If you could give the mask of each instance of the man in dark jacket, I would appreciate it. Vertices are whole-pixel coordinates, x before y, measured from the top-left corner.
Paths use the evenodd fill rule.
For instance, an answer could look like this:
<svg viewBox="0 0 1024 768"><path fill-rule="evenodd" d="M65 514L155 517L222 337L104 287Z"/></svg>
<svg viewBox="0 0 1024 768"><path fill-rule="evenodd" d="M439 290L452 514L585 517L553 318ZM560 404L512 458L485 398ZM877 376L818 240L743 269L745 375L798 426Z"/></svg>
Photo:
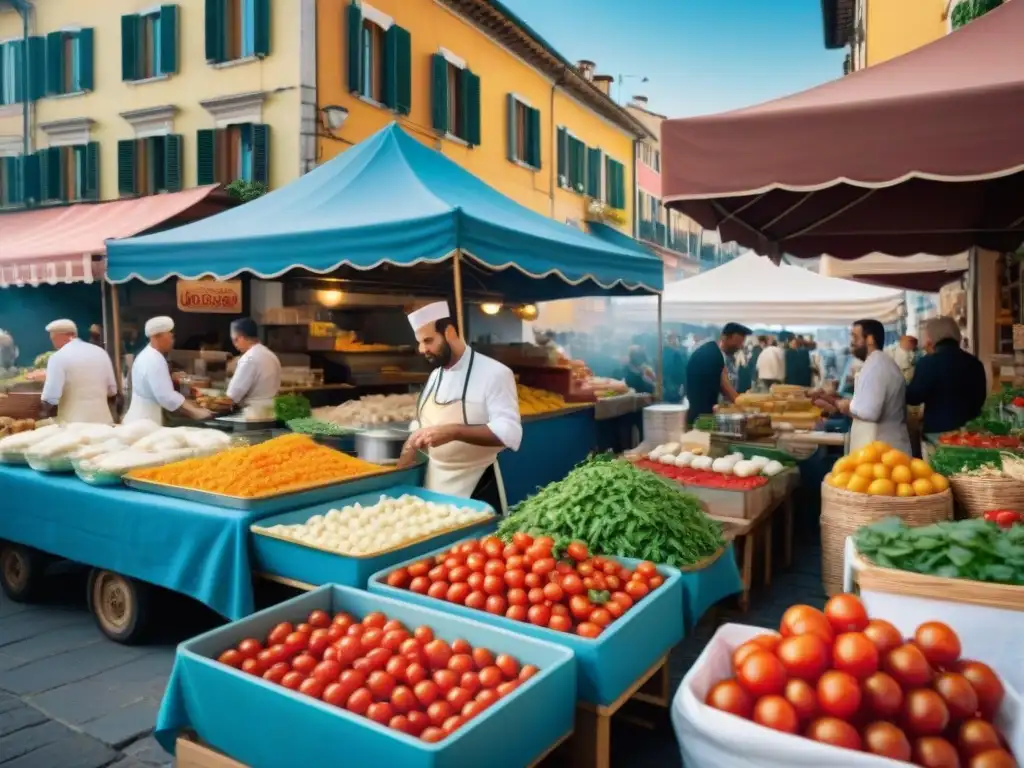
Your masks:
<svg viewBox="0 0 1024 768"><path fill-rule="evenodd" d="M956 321L948 317L937 317L925 323L925 346L933 350L918 362L912 379L906 390L907 405L924 405L923 432L929 436L958 429L980 414L987 395L987 382L984 366L977 358L962 349L960 331Z"/></svg>
<svg viewBox="0 0 1024 768"><path fill-rule="evenodd" d="M787 339L788 344L785 353L785 384L810 388L812 384L812 364L809 350L800 338L794 335Z"/></svg>
<svg viewBox="0 0 1024 768"><path fill-rule="evenodd" d="M752 333L750 329L742 325L730 322L726 324L717 343L709 341L697 348L691 355L687 365L686 386L686 396L689 402L688 419L691 423L699 416L712 414L721 394L731 403L736 399L737 394L728 377L726 369L726 356L733 356L743 345L746 337Z"/></svg>

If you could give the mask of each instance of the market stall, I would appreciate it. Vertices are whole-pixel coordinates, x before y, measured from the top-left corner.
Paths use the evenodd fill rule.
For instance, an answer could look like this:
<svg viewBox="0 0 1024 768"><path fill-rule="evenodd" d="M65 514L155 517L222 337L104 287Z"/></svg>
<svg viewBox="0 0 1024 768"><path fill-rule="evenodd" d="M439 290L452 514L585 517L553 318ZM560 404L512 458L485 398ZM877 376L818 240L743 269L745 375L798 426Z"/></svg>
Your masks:
<svg viewBox="0 0 1024 768"><path fill-rule="evenodd" d="M596 295L639 295L659 293L663 282L662 264L656 257L612 244L518 205L393 124L290 185L215 218L166 232L110 244L108 279L117 284L139 281L154 285L170 279L230 279L245 275L275 284L295 282L311 290L333 292L347 314L381 309L385 296L390 297L388 320L379 311L361 327L393 328L408 349L403 359L371 362L380 378L411 385L426 373L410 345L401 311L413 301L455 296L454 307L463 333L474 324L472 308L479 302L529 302ZM558 382L544 388L567 401L566 422L559 431L560 461L552 463L532 458L529 446L549 445L556 415L546 408L542 420L526 421L523 451L501 457L506 483L526 491L556 479L595 447L592 408L586 417L575 412L578 405L597 401L594 393L577 401L571 370L553 360L540 361ZM279 319L294 311L304 340L303 326L324 325L285 305L266 307L267 314ZM366 360L357 349L336 362L354 371ZM333 351L352 339L342 328L326 342ZM509 359L522 384L537 387L527 371ZM346 295L374 296L378 306L363 300L344 303ZM394 189L404 190L397 203ZM374 387L350 395L364 396Z"/></svg>

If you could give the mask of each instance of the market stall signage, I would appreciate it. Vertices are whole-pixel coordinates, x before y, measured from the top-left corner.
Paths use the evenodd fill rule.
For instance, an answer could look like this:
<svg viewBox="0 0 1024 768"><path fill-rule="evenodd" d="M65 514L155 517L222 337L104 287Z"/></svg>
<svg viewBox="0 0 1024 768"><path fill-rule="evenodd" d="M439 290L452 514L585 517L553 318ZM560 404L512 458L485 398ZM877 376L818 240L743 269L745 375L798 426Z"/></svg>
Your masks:
<svg viewBox="0 0 1024 768"><path fill-rule="evenodd" d="M230 281L189 281L181 280L177 283L176 292L178 309L185 312L240 314L242 310L242 282L238 280Z"/></svg>

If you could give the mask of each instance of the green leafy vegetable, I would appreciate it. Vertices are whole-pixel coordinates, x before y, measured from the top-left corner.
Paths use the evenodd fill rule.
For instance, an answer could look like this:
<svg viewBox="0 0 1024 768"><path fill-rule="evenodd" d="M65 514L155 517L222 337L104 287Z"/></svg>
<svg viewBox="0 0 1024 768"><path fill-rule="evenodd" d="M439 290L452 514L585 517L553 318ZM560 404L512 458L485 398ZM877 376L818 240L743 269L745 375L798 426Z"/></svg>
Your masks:
<svg viewBox="0 0 1024 768"><path fill-rule="evenodd" d="M353 433L352 429L344 427L328 422L313 418L295 418L287 421L287 426L294 432L315 436L341 436Z"/></svg>
<svg viewBox="0 0 1024 768"><path fill-rule="evenodd" d="M930 459L931 466L937 472L948 477L959 474L964 474L986 468L1002 470L1001 450L997 449L977 448L939 445Z"/></svg>
<svg viewBox="0 0 1024 768"><path fill-rule="evenodd" d="M859 554L879 565L923 574L1013 585L1024 585L1024 525L1015 525L1006 531L993 523L978 519L939 523L917 528L907 527L899 518L889 518L861 529L854 538Z"/></svg>
<svg viewBox="0 0 1024 768"><path fill-rule="evenodd" d="M698 500L654 474L637 469L627 462L615 460L606 454L593 457L579 465L562 480L547 486L515 507L498 529L498 535L507 540L517 531L554 537L557 550L563 550L572 540L583 540L593 553L637 558L680 567L689 566L713 554L724 545L721 528L704 513Z"/></svg>
<svg viewBox="0 0 1024 768"><path fill-rule="evenodd" d="M286 394L274 397L274 410L275 418L280 421L287 422L297 419L304 418L308 418L311 414L311 409L309 401L306 397L296 394Z"/></svg>

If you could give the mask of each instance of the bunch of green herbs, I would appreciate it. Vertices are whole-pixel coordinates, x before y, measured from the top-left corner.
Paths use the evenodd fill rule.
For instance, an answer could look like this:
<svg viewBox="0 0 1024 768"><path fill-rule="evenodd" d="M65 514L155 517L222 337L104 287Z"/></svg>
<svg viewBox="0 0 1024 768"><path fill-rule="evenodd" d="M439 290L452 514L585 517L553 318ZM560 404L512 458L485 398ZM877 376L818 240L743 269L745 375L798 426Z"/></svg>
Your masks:
<svg viewBox="0 0 1024 768"><path fill-rule="evenodd" d="M860 554L878 565L928 575L1014 585L1024 585L1024 525L1016 525L1006 531L993 523L978 519L943 522L921 527L909 527L899 518L888 518L859 530L855 536L855 545Z"/></svg>
<svg viewBox="0 0 1024 768"><path fill-rule="evenodd" d="M677 567L686 567L712 555L724 546L721 527L705 515L698 499L652 473L639 470L629 463L603 454L584 461L560 481L547 485L535 495L518 504L499 526L498 535L507 541L517 531L550 536L555 540L556 551L562 551L572 540L584 541L595 554L636 558Z"/></svg>
<svg viewBox="0 0 1024 768"><path fill-rule="evenodd" d="M340 426L333 423L310 417L311 418L298 418L287 421L287 427L294 432L314 436L341 436L350 434L355 430Z"/></svg>
<svg viewBox="0 0 1024 768"><path fill-rule="evenodd" d="M1001 449L974 448L968 447L939 445L929 460L933 469L940 474L950 477L961 474L982 473L986 470L1002 471Z"/></svg>
<svg viewBox="0 0 1024 768"><path fill-rule="evenodd" d="M311 413L311 408L309 400L304 396L297 394L285 394L274 397L274 411L275 417L278 421L287 422L297 419L310 417Z"/></svg>

